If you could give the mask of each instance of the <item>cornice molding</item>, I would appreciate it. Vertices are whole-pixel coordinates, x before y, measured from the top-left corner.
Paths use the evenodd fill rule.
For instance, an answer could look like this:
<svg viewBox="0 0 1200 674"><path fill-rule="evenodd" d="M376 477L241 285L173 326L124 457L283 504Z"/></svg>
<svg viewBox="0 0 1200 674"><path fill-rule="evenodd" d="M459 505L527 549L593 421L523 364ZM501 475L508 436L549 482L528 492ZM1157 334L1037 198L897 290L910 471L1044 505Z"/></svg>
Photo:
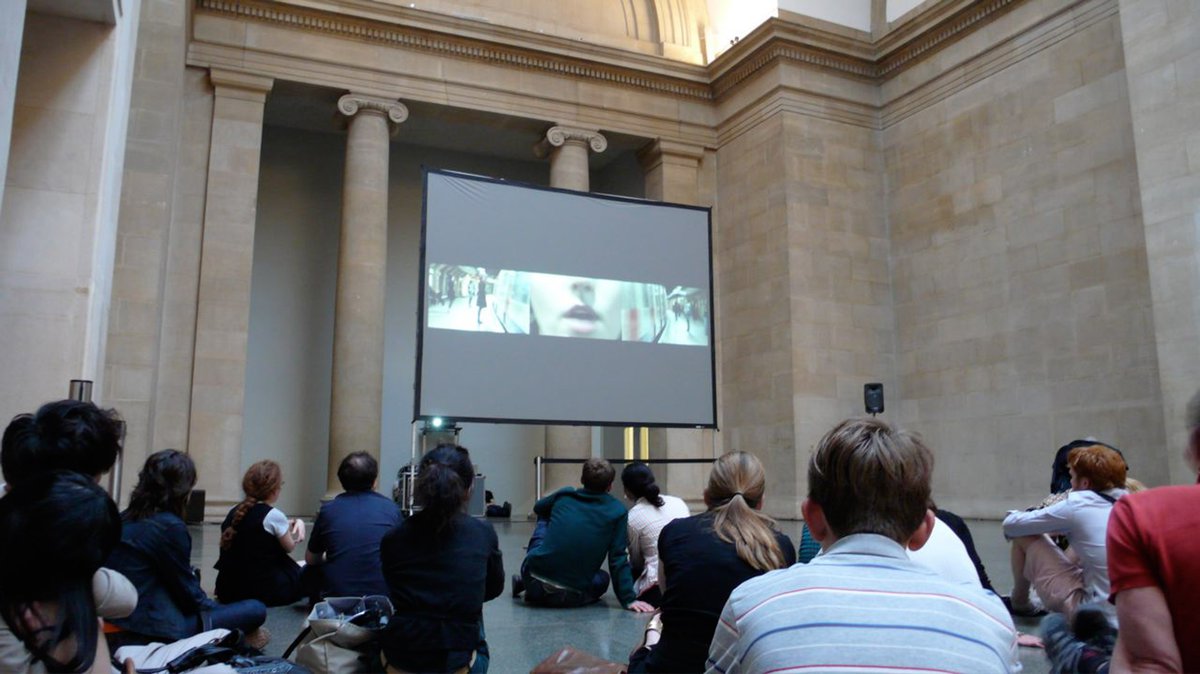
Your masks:
<svg viewBox="0 0 1200 674"><path fill-rule="evenodd" d="M314 7L259 0L195 0L198 11L274 24L448 56L604 82L682 98L705 101L717 100L762 70L780 62L791 62L878 84L926 56L976 30L1005 11L1027 0L947 0L874 43L815 27L772 18L704 68L619 49L589 45L584 49L574 41L537 34L533 48L508 43L535 36L523 31L459 19L443 18L405 8L387 8L392 14L371 13L345 14ZM412 18L420 15L422 25L411 25Z"/></svg>
<svg viewBox="0 0 1200 674"><path fill-rule="evenodd" d="M607 82L684 98L711 100L711 89L707 82L652 72L642 69L610 64L551 51L523 48L477 38L436 32L375 19L358 18L315 9L303 9L280 4L270 4L255 0L195 0L198 11L275 24L460 58ZM615 49L601 49L603 53L611 50L614 60L628 52ZM677 68L684 66L661 58L662 65Z"/></svg>

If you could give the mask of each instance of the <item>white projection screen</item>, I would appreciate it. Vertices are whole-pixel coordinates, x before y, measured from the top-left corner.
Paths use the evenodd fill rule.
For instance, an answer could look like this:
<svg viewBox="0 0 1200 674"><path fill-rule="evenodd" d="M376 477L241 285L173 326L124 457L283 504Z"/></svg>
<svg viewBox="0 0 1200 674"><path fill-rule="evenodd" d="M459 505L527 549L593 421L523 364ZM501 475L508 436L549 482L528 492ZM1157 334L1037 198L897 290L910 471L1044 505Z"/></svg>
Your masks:
<svg viewBox="0 0 1200 674"><path fill-rule="evenodd" d="M447 171L426 170L421 257L422 279L418 323L414 419L442 417L465 421L682 427L716 427L713 331L710 209L528 186Z"/></svg>

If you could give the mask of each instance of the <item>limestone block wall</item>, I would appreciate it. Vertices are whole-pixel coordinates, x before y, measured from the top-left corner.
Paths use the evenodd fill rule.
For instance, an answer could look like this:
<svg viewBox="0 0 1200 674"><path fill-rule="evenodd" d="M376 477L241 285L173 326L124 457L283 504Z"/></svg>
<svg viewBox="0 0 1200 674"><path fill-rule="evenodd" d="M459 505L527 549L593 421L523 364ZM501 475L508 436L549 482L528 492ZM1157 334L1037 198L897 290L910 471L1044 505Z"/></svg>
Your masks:
<svg viewBox="0 0 1200 674"><path fill-rule="evenodd" d="M134 35L140 4L132 1L115 26L32 12L26 14L12 117L12 129L0 222L0 374L10 384L0 389L0 420L35 409L42 402L67 396L69 378L103 380L102 366L109 311L118 200L121 188Z"/></svg>
<svg viewBox="0 0 1200 674"><path fill-rule="evenodd" d="M723 384L720 390L724 448L754 452L763 462L771 476L766 508L774 514L787 514L794 510L797 468L794 431L795 420L791 397L793 368L791 286L788 226L788 198L783 180L786 158L781 140L785 124L784 117L774 114L725 144L718 151L717 233L715 244L719 252L719 282L716 291L722 309L719 332Z"/></svg>
<svg viewBox="0 0 1200 674"><path fill-rule="evenodd" d="M1134 476L1155 484L1166 478L1150 286L1137 183L1138 175L1118 19L1113 2L1080 3L1079 14L1039 50L1013 54L1002 69L885 127L883 136L892 255L902 424L922 433L936 453L935 499L968 516L992 516L1038 498L1047 491L1050 463L1057 445L1091 434L1125 450ZM1051 9L1032 2L1007 20L1015 22ZM963 56L950 49L938 57L946 62Z"/></svg>
<svg viewBox="0 0 1200 674"><path fill-rule="evenodd" d="M1200 6L1192 2L1120 1L1121 30L1128 85L1149 270L1166 439L1163 447L1169 460L1172 482L1191 483L1195 474L1183 462L1182 451L1187 441L1183 420L1186 403L1200 385L1200 177L1200 55Z"/></svg>
<svg viewBox="0 0 1200 674"><path fill-rule="evenodd" d="M784 149L788 223L789 283L792 361L791 384L799 501L805 494L807 460L820 437L842 418L864 415L863 383L881 381L895 406L896 396L894 316L890 283L888 230L884 210L882 158L878 148L878 133L870 128L790 113L785 115L782 142Z"/></svg>

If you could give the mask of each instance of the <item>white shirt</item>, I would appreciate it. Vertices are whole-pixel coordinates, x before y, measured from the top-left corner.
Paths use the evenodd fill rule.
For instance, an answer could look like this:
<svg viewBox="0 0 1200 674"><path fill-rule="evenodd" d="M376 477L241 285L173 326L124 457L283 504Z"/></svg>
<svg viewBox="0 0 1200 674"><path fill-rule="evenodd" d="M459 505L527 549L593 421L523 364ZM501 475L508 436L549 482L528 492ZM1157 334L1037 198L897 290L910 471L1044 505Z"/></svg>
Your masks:
<svg viewBox="0 0 1200 674"><path fill-rule="evenodd" d="M1107 526L1113 503L1091 490L1072 490L1063 501L1042 509L1031 511L1020 511L1009 513L1003 523L1004 534L1009 538L1045 534L1062 534L1066 536L1071 547L1079 557L1084 577L1084 586L1088 592L1088 601L1106 602L1110 590L1105 541ZM1128 492L1124 489L1111 489L1102 493L1115 498L1120 498Z"/></svg>
<svg viewBox="0 0 1200 674"><path fill-rule="evenodd" d="M927 543L917 551L907 550L908 558L930 569L946 580L952 582L969 584L977 588L982 588L977 571L967 552L965 545L949 526L935 518L935 523Z"/></svg>
<svg viewBox="0 0 1200 674"><path fill-rule="evenodd" d="M282 511L277 508L272 507L263 520L263 528L274 537L278 538L289 531L290 523L287 517Z"/></svg>
<svg viewBox="0 0 1200 674"><path fill-rule="evenodd" d="M630 559L633 564L645 564L641 576L634 581L635 594L640 594L658 583L658 538L663 527L673 519L690 517L690 510L684 501L676 496L660 495L664 502L663 507L656 507L641 497L628 512L628 534Z"/></svg>

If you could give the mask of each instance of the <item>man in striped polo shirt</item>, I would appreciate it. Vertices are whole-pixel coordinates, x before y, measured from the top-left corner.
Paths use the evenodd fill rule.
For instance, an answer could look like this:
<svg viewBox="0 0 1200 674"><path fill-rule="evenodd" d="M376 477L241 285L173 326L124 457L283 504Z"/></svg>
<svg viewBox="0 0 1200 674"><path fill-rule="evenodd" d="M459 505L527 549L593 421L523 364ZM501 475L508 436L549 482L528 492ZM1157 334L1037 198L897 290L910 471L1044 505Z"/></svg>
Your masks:
<svg viewBox="0 0 1200 674"><path fill-rule="evenodd" d="M809 564L773 571L744 583L731 593L712 640L707 666L710 673L833 671L1013 672L1020 669L1014 625L999 598L975 585L954 583L909 560L904 549L920 549L931 533L935 517L927 508L934 457L920 439L874 419L844 420L821 440L808 465L808 497L802 505L805 521L824 551Z"/></svg>

